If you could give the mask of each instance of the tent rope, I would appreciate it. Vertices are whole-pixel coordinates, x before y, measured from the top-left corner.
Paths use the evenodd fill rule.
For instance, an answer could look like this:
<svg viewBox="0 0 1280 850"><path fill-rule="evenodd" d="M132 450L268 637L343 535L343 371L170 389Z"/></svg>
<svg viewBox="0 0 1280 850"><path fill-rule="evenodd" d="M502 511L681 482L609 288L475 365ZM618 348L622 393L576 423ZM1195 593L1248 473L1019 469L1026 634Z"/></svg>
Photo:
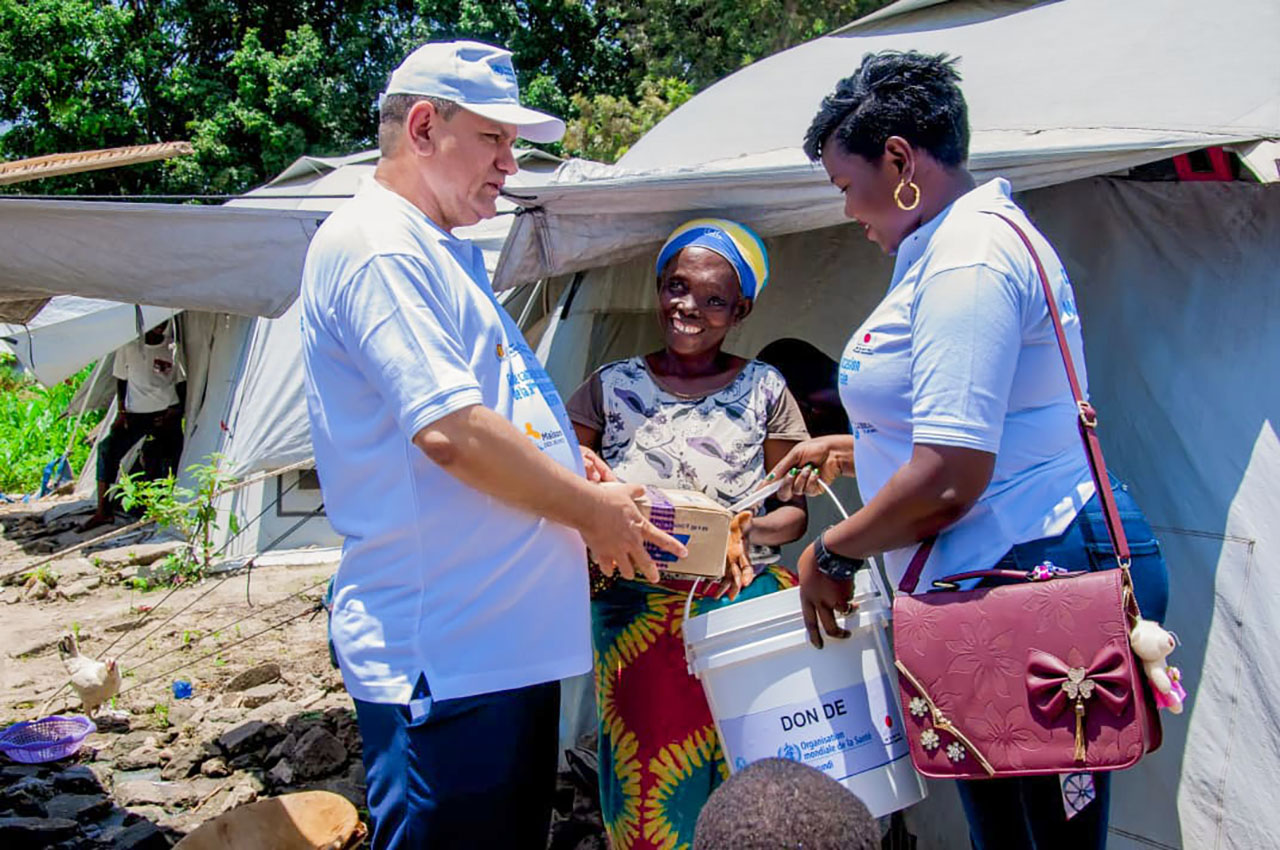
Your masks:
<svg viewBox="0 0 1280 850"><path fill-rule="evenodd" d="M111 530L97 537L76 544L23 567L0 574L0 584L14 576L33 571L43 566L89 547L150 525L153 521L144 519L123 527ZM224 495L270 478L303 468L308 468L314 465L314 458L304 460L234 483L217 492L213 498L219 498Z"/></svg>
<svg viewBox="0 0 1280 850"><path fill-rule="evenodd" d="M236 576L242 571L250 572L253 565L252 559L242 567L231 571L197 596L190 602L156 626L149 632L119 652L117 657L122 657L176 617L210 594L227 581ZM183 587L179 585L171 589L161 600L142 615L132 628L121 634L99 653L104 655L129 632L139 627L149 616L153 614L172 596ZM218 557L236 538L259 520L297 482L279 493L273 502L249 523L242 527L223 544L213 557ZM284 534L279 536L268 547L275 545L299 527L296 523Z"/></svg>
<svg viewBox="0 0 1280 850"><path fill-rule="evenodd" d="M330 580L326 578L318 581L246 615L229 622L203 632L184 646L188 647L194 646L209 636L226 631L250 619L257 617L270 610L326 584ZM129 665L129 670L133 672L158 660L171 656L173 650L163 650L135 664Z"/></svg>
<svg viewBox="0 0 1280 850"><path fill-rule="evenodd" d="M231 571L212 586L206 589L187 604L120 652L117 657L122 657L175 618L242 571L246 572L246 599L248 595L248 582L255 564L252 558L242 567ZM178 585L170 589L161 600L142 614L129 629L123 631L102 650L98 654L103 658L125 635L139 627L166 602L184 586ZM241 534L258 522L287 492L300 483L300 479L278 493L273 501L256 516L225 541L213 557L218 557ZM322 504L273 540L266 548L270 549L298 529L307 520L319 514L324 509ZM54 699L72 683L69 678L46 699L40 713L42 717Z"/></svg>
<svg viewBox="0 0 1280 850"><path fill-rule="evenodd" d="M324 509L324 504L322 503L296 522L264 547L262 551L270 551L280 542L302 526L309 520L320 514ZM250 585L253 567L256 567L256 554L248 560L244 566L246 573L245 597L247 606L252 607L250 595Z"/></svg>
<svg viewBox="0 0 1280 850"><path fill-rule="evenodd" d="M131 691L165 678L180 670L215 656L229 649L254 639L275 629L280 628L306 615L316 613L318 602L296 614L273 624L253 634L216 649L197 658L179 664L145 680L133 684L119 692L116 696L122 696Z"/></svg>

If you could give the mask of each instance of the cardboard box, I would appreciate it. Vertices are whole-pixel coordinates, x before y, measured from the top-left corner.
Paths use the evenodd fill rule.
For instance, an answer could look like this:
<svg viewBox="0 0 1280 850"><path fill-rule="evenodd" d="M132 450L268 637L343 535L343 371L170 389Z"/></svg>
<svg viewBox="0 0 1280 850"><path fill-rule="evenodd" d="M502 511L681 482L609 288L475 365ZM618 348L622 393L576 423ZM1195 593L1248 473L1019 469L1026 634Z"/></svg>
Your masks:
<svg viewBox="0 0 1280 850"><path fill-rule="evenodd" d="M688 557L681 559L649 545L649 554L662 572L676 576L718 580L724 577L732 514L717 502L702 492L686 490L672 490L650 487L638 504L649 520L684 544L688 551Z"/></svg>

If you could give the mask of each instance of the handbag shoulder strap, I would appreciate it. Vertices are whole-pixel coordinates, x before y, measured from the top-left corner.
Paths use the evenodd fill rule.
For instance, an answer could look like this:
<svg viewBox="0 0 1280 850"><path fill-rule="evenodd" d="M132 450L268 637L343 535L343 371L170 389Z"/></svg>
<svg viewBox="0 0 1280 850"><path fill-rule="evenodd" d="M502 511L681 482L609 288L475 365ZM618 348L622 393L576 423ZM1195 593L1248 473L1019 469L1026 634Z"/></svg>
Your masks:
<svg viewBox="0 0 1280 850"><path fill-rule="evenodd" d="M1116 559L1121 569L1128 569L1130 562L1130 549L1110 485L1110 481L1097 432L1098 421L1096 411L1085 398L1070 352L1053 290L1039 255L1027 234L1015 221L1000 212L984 211L1003 220L1012 228L1031 255L1043 290L1069 385L1078 410L1077 426L1086 452L1097 494L1103 505L1105 522ZM910 594L915 591L925 564L936 542L936 536L923 541L914 554L898 587L898 591Z"/></svg>

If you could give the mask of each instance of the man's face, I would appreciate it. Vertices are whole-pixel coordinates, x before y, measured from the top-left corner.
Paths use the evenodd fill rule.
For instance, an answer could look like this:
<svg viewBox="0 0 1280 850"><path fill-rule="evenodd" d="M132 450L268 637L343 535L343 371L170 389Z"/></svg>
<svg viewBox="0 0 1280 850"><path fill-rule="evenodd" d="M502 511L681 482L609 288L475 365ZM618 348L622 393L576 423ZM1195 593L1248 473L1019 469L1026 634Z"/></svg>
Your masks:
<svg viewBox="0 0 1280 850"><path fill-rule="evenodd" d="M432 118L429 133L433 144L433 154L422 161L429 170L429 181L444 220L437 222L447 229L471 225L496 215L496 201L507 177L516 173L517 167L512 150L516 135L516 126L496 122L460 108L449 120L443 120L437 112Z"/></svg>

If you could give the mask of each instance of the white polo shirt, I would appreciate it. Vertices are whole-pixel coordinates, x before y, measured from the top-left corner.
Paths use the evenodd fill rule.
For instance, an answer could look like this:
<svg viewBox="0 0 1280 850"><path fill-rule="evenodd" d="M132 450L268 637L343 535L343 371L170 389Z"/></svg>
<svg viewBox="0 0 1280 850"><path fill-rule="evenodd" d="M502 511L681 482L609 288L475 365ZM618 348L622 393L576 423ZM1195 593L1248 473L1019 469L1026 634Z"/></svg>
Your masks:
<svg viewBox="0 0 1280 850"><path fill-rule="evenodd" d="M505 310L495 301L479 248L442 230L407 200L370 179L355 196L332 214L312 239L303 273L301 322L312 439L328 517L346 542L335 582L331 630L347 690L364 701L407 704L420 673L437 700L521 687L579 674L591 667L586 550L577 532L506 505L465 485L429 460L410 440L437 418L480 403L512 422L550 458L581 474L582 464L563 405L551 381Z"/></svg>
<svg viewBox="0 0 1280 850"><path fill-rule="evenodd" d="M1038 276L1029 253L1009 224L983 210L1001 211L1025 229L1039 252L1054 290L1075 366L1087 393L1080 322L1070 282L1054 250L1011 199L1008 181L998 178L972 190L906 238L898 249L890 291L846 344L839 370L840 394L854 431L856 474L864 504L909 460L915 443L963 447L997 454L992 480L974 508L939 535L916 592L930 591L932 580L963 570L989 568L1015 544L1061 533L1095 491L1076 424L1077 414ZM916 546L885 553L890 580L899 582Z"/></svg>
<svg viewBox="0 0 1280 850"><path fill-rule="evenodd" d="M117 349L113 365L113 377L126 382L125 408L127 412L145 414L163 411L179 403L175 385L186 380L185 369L175 343L168 339L160 344L152 345L139 338Z"/></svg>

